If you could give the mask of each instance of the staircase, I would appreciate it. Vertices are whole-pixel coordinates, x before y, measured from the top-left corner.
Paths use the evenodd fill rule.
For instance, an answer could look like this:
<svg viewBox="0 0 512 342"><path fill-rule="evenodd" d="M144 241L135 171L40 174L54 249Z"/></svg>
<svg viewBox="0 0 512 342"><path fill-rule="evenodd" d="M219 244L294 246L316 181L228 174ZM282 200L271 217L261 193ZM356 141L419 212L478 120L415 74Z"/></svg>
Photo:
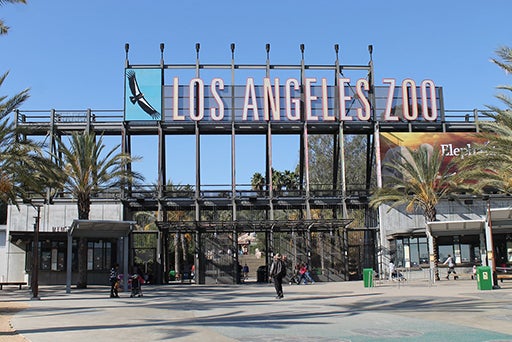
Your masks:
<svg viewBox="0 0 512 342"><path fill-rule="evenodd" d="M254 254L248 254L246 255L239 255L239 261L241 266L242 264L242 268L246 263L249 268L249 278L246 282L256 282L257 278L257 270L259 266L264 266L265 264L265 258L263 254L261 258L257 258Z"/></svg>

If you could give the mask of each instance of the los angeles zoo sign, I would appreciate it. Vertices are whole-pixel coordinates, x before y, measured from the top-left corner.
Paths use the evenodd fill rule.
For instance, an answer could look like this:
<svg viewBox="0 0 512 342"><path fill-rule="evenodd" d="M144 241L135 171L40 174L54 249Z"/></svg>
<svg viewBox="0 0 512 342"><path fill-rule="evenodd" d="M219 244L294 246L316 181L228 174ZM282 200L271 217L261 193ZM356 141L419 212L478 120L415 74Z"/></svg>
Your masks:
<svg viewBox="0 0 512 342"><path fill-rule="evenodd" d="M235 121L304 121L319 122L350 121L356 120L368 122L371 118L371 101L369 97L370 83L365 79L357 79L354 85L350 78L339 78L336 86L328 85L326 78L304 78L302 85L298 79L290 78L283 83L277 78L264 77L261 85L257 85L253 77L247 77L245 85L239 86L226 85L222 78L212 78L208 85L202 78L192 78L187 85L180 85L180 80L177 76L172 79L172 85L162 85L161 69L128 69L126 79L125 120L161 120L163 111L165 121L181 122L186 121L224 121L235 115ZM377 87L380 95L377 106L381 120L391 122L403 119L410 121L420 120L435 121L438 116L438 104L435 83L431 80L424 80L418 86L414 80L407 78L398 84L394 78L384 78L382 86ZM400 117L394 114L393 108L401 107Z"/></svg>

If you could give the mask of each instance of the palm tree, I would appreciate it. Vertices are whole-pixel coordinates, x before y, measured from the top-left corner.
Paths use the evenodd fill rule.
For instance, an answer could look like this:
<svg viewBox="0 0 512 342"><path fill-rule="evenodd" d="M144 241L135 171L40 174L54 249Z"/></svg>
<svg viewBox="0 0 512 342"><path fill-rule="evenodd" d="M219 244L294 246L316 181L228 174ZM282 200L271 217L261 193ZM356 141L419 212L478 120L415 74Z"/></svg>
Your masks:
<svg viewBox="0 0 512 342"><path fill-rule="evenodd" d="M275 193L279 194L283 188L285 183L285 178L283 172L276 170L272 168L272 185L274 193Z"/></svg>
<svg viewBox="0 0 512 342"><path fill-rule="evenodd" d="M69 146L59 140L58 145L58 151L62 158L56 162L62 166L65 176L60 186L64 191L70 193L77 201L78 219L88 220L91 203L91 197L102 191L110 189L118 189L124 185L133 183L143 179L142 175L132 171L126 166L139 159L123 153L116 153L120 146L119 144L104 154L105 147L102 137L96 138L95 133L83 132L74 132L69 140ZM87 238L79 238L78 263L79 278L77 288L87 288Z"/></svg>
<svg viewBox="0 0 512 342"><path fill-rule="evenodd" d="M4 24L3 20L0 19L0 35L7 34L9 29L9 27ZM17 3L26 4L26 0L0 0L0 6L1 6L6 3Z"/></svg>
<svg viewBox="0 0 512 342"><path fill-rule="evenodd" d="M457 189L453 173L451 173L451 165L441 170L443 155L438 147L432 149L426 145L421 145L417 150L407 149L397 153L397 160L383 165L393 172L383 181L383 187L376 189L370 198L370 207L376 207L387 202L393 208L404 204L407 211L422 210L426 223L436 221L436 207L440 200ZM435 248L435 242L428 225L426 224L426 234L429 242L430 266L433 275L439 280L437 268L437 252Z"/></svg>
<svg viewBox="0 0 512 342"><path fill-rule="evenodd" d="M43 196L47 186L54 180L59 178L51 167L50 160L42 154L42 145L26 138L21 138L21 133L9 119L8 115L16 108L20 106L29 96L29 90L26 89L9 98L5 96L0 97L0 201L6 204L11 203L17 205L20 199L27 199L35 193L37 193ZM4 73L0 78L0 88L6 78L8 73ZM26 171L31 169L31 173Z"/></svg>
<svg viewBox="0 0 512 342"><path fill-rule="evenodd" d="M174 258L174 271L179 272L187 262L187 257L189 242L188 236L178 231L176 231L173 238ZM193 220L193 213L181 210L167 211L167 222L176 222L189 221ZM193 187L190 185L173 184L172 180L168 180L166 187L166 191L168 191L172 194L174 192L178 194L183 193L193 193ZM169 253L169 251L165 251L165 253ZM179 253L181 248L181 254Z"/></svg>
<svg viewBox="0 0 512 342"><path fill-rule="evenodd" d="M259 192L263 191L263 190L265 186L265 182L266 182L265 178L261 173L257 172L255 173L254 173L251 179L251 185L252 189L257 191Z"/></svg>
<svg viewBox="0 0 512 342"><path fill-rule="evenodd" d="M506 107L504 110L495 106L487 106L490 110L484 114L493 119L480 122L480 132L475 135L486 143L481 144L475 144L475 148L479 153L472 154L458 160L459 172L459 177L464 180L469 184L477 191L481 191L490 190L508 194L512 194L512 151L510 147L512 144L512 99L505 94L499 94L496 96ZM503 47L496 51L500 59L492 59L493 62L499 66L507 73L512 72L512 49L507 47ZM499 86L498 89L512 91L512 86Z"/></svg>
<svg viewBox="0 0 512 342"><path fill-rule="evenodd" d="M298 175L294 172L289 170L285 170L283 174L284 181L284 185L287 191L288 190L297 190L299 187L299 179Z"/></svg>

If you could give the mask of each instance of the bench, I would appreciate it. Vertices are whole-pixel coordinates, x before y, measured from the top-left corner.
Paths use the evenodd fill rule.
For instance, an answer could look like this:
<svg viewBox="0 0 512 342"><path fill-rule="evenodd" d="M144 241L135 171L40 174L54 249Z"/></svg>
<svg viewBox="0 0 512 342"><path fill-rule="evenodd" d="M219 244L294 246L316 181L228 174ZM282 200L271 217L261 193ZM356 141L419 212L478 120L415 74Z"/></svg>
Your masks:
<svg viewBox="0 0 512 342"><path fill-rule="evenodd" d="M512 268L510 267L504 266L502 267L496 267L496 275L497 279L503 282L504 279L512 279Z"/></svg>
<svg viewBox="0 0 512 342"><path fill-rule="evenodd" d="M502 283L504 279L512 279L512 274L506 273L497 273L497 279L501 281Z"/></svg>
<svg viewBox="0 0 512 342"><path fill-rule="evenodd" d="M14 285L19 286L20 291L23 285L27 285L27 282L0 282L0 290L2 290L4 285Z"/></svg>

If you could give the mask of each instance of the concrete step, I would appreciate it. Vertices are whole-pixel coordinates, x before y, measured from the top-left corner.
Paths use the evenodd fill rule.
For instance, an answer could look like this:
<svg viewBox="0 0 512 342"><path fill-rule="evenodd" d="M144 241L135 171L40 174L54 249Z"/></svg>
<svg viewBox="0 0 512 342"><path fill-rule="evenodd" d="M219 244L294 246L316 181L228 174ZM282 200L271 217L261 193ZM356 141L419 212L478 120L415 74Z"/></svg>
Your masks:
<svg viewBox="0 0 512 342"><path fill-rule="evenodd" d="M264 257L258 258L254 255L247 254L249 255L239 255L239 262L243 267L246 263L249 268L249 279L251 280L255 280L257 275L257 271L258 267L266 265L265 264L265 259Z"/></svg>

